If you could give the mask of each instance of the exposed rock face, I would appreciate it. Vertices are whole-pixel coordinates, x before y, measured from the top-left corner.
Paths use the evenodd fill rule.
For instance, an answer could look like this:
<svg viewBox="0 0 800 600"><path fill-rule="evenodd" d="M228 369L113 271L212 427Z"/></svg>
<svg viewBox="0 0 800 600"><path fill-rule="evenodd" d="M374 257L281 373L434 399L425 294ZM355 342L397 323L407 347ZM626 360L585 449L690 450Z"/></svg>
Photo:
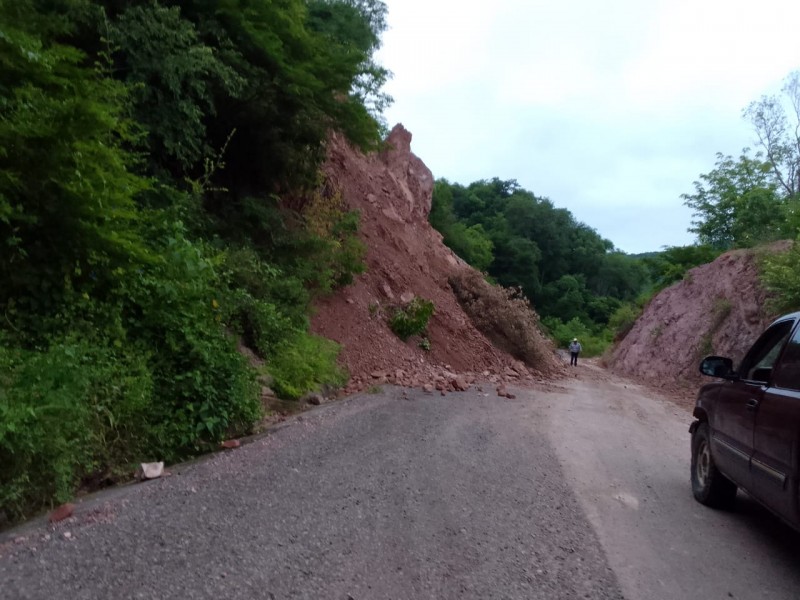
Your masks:
<svg viewBox="0 0 800 600"><path fill-rule="evenodd" d="M699 362L705 355L716 354L731 357L737 363L769 322L777 315L769 313L766 305L767 295L760 285L756 259L752 251L736 250L724 254L711 263L690 270L684 280L664 290L653 299L630 331L614 350L608 364L614 372L639 378L666 387L685 385L694 386L709 379L701 377L698 368ZM786 248L786 244L779 243L770 249L777 252Z"/></svg>
<svg viewBox="0 0 800 600"><path fill-rule="evenodd" d="M521 368L524 377L538 378L555 368L555 362L541 366L541 373L533 373L490 343L473 325L458 303L448 284L448 277L457 271L471 268L444 245L440 234L428 224L434 181L432 173L410 150L411 134L398 124L387 138L387 149L380 153L366 156L350 147L341 136L334 135L329 143L325 174L341 191L348 206L361 214L360 236L367 246L367 272L346 288L318 303L311 327L315 332L338 342L343 346L341 361L349 370L353 380L350 391L385 382L421 386L451 372L466 374L487 372L500 378L510 364ZM385 319L395 308L416 295L433 301L436 311L428 326L430 351L423 350L412 339L404 343L389 330ZM375 378L375 372L385 376Z"/></svg>

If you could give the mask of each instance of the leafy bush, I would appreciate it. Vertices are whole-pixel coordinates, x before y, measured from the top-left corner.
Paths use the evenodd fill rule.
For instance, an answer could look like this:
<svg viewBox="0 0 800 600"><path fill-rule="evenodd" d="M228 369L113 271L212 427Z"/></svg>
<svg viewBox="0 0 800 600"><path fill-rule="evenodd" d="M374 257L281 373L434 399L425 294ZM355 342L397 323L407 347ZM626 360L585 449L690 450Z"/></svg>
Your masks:
<svg viewBox="0 0 800 600"><path fill-rule="evenodd" d="M307 334L310 298L348 283L363 269L364 248L357 236L359 214L347 211L340 194L316 187L330 129L340 130L361 147L377 147L381 130L380 111L389 99L379 90L389 73L372 60L385 24L386 6L379 0L340 2L294 0L250 3L245 11L235 3L152 3L0 1L0 62L3 66L0 105L0 315L0 503L18 517L69 497L85 478L122 470L141 460L173 460L205 449L224 437L248 431L261 412L254 372L236 350L237 334L267 359L281 393L292 398L316 386L345 381L336 363L337 346Z"/></svg>
<svg viewBox="0 0 800 600"><path fill-rule="evenodd" d="M147 422L152 404L152 381L142 359L129 356L120 356L114 351L81 341L65 340L41 351L15 350L0 346L0 362L5 366L0 375L0 504L13 519L70 498L81 479L94 472L121 466L143 452L148 439Z"/></svg>
<svg viewBox="0 0 800 600"><path fill-rule="evenodd" d="M419 297L414 297L406 306L395 309L395 311L389 319L389 327L401 340L405 341L410 337L416 335L422 335L426 332L429 319L434 314L435 310L434 304L430 301Z"/></svg>
<svg viewBox="0 0 800 600"><path fill-rule="evenodd" d="M767 290L772 294L771 307L775 312L788 312L800 310L800 248L799 237L787 252L764 255L761 261L761 270L762 280Z"/></svg>
<svg viewBox="0 0 800 600"><path fill-rule="evenodd" d="M618 341L624 338L631 329L640 315L642 310L631 304L627 303L619 307L609 318L608 325L614 335L614 339Z"/></svg>
<svg viewBox="0 0 800 600"><path fill-rule="evenodd" d="M468 270L450 278L449 282L459 303L477 328L500 348L530 366L541 369L550 365L553 360L553 346L542 334L539 328L539 320L526 298L519 291L489 284L476 271Z"/></svg>
<svg viewBox="0 0 800 600"><path fill-rule="evenodd" d="M608 328L601 326L591 327L576 317L565 323L555 317L547 317L542 321L560 348L567 348L572 339L577 337L582 347L582 355L588 357L599 356L611 345L613 334Z"/></svg>
<svg viewBox="0 0 800 600"><path fill-rule="evenodd" d="M260 406L253 372L236 349L235 340L224 333L217 310L220 283L212 260L204 256L204 250L185 238L179 222L155 226L148 234L162 259L125 280L121 292L127 305L125 325L139 343L154 349L150 363L153 374L156 395L160 400L157 416L162 424L158 429L157 446L167 460L201 448L203 444L218 441L232 431L244 431L259 416Z"/></svg>
<svg viewBox="0 0 800 600"><path fill-rule="evenodd" d="M273 388L279 397L287 399L298 399L308 392L316 390L322 386L339 387L347 381L347 375L336 363L340 347L330 340L309 334L303 331L297 331L295 336L279 344L274 355L268 364L268 370L273 379Z"/></svg>

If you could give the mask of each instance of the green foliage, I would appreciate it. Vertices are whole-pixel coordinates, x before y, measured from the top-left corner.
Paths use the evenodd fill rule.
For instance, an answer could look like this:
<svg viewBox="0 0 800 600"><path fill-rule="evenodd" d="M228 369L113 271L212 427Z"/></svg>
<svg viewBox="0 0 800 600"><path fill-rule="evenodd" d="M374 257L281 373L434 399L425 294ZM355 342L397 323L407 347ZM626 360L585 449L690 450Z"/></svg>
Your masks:
<svg viewBox="0 0 800 600"><path fill-rule="evenodd" d="M206 122L216 115L215 94L223 94L236 99L245 87L245 79L230 66L225 64L214 48L202 42L194 24L183 18L179 7L167 7L156 4L132 6L119 15L110 27L109 35L120 58L120 72L132 87L136 118L148 130L151 155L162 161L174 161L179 170L187 170L211 152L206 140Z"/></svg>
<svg viewBox="0 0 800 600"><path fill-rule="evenodd" d="M567 348L572 339L577 337L582 347L581 355L588 357L599 356L610 346L613 340L613 335L609 329L602 326L594 326L588 325L579 319L574 318L567 322L562 321L554 317L547 317L541 320L560 348Z"/></svg>
<svg viewBox="0 0 800 600"><path fill-rule="evenodd" d="M339 387L347 381L347 374L337 365L336 361L339 351L338 345L329 340L303 332L297 332L294 337L280 343L268 365L268 370L273 379L273 387L279 397L294 400L311 391L318 389L322 386Z"/></svg>
<svg viewBox="0 0 800 600"><path fill-rule="evenodd" d="M608 321L609 329L613 332L615 340L620 340L625 337L641 314L641 310L632 304L627 303L620 306L611 316Z"/></svg>
<svg viewBox="0 0 800 600"><path fill-rule="evenodd" d="M387 11L381 0L252 0L165 2L65 0L0 2L0 314L0 503L16 518L68 498L83 481L120 472L143 460L172 460L209 448L225 437L247 432L262 413L254 371L236 348L240 339L264 358L281 394L293 398L320 385L339 385L346 376L336 367L337 346L307 334L310 298L347 284L364 269L364 246L357 238L358 218L318 175L330 129L340 130L361 147L377 147L382 126L380 112L390 99L380 90L389 73L374 61Z"/></svg>
<svg viewBox="0 0 800 600"><path fill-rule="evenodd" d="M794 237L800 224L797 210L800 199L800 71L795 71L786 78L781 95L765 96L751 103L744 111L744 117L750 121L757 137L759 149L752 158L746 148L737 160L718 152L716 168L695 182L695 193L683 195L685 203L695 210L696 220L690 230L698 234L699 241L723 250L734 247L750 247L767 242Z"/></svg>
<svg viewBox="0 0 800 600"><path fill-rule="evenodd" d="M410 337L416 335L423 335L426 331L429 319L434 314L435 310L434 304L430 301L423 298L415 297L406 306L397 308L394 313L389 319L389 327L399 338L405 341Z"/></svg>
<svg viewBox="0 0 800 600"><path fill-rule="evenodd" d="M795 239L790 250L783 253L765 255L761 261L761 268L762 280L766 288L772 294L771 309L777 312L790 312L800 310L800 244Z"/></svg>
<svg viewBox="0 0 800 600"><path fill-rule="evenodd" d="M0 238L3 244L0 265L0 306L8 310L11 303L16 314L56 312L72 290L88 294L113 283L115 269L146 260L148 255L136 230L135 194L147 188L148 182L129 171L135 159L122 149L123 144L135 142L134 126L124 118L126 88L83 66L86 58L77 48L46 42L24 29L29 21L37 21L30 1L0 4L0 20L3 24L3 34L0 38L0 63L3 73L0 88L0 217ZM18 327L28 328L28 324L19 322Z"/></svg>
<svg viewBox="0 0 800 600"><path fill-rule="evenodd" d="M42 351L26 351L0 346L0 361L4 366L0 378L0 505L14 517L69 499L82 478L99 471L103 472L142 453L148 437L147 422L152 404L152 381L141 358L74 339L65 339Z"/></svg>
<svg viewBox="0 0 800 600"><path fill-rule="evenodd" d="M694 267L712 262L721 254L721 250L709 245L693 245L681 247L673 247L667 248L661 252L653 254L642 259L644 265L648 272L653 283L653 291L659 291L684 278L685 274Z"/></svg>
<svg viewBox="0 0 800 600"><path fill-rule="evenodd" d="M577 222L569 211L557 208L547 198L539 198L513 181L492 180L473 183L466 187L440 180L435 183L430 223L442 233L445 243L472 266L489 274L494 280L507 287L520 287L531 300L541 315L569 320L575 317L604 324L621 302L632 300L648 285L649 274L641 260L615 251L613 245L584 224Z"/></svg>
<svg viewBox="0 0 800 600"><path fill-rule="evenodd" d="M783 198L778 194L777 184L771 176L769 164L758 157L752 159L745 153L736 161L731 157L717 153L716 169L700 176L700 181L695 182L695 193L682 195L686 205L693 209L696 218L690 231L697 234L700 243L722 250L734 247L750 247L754 245L779 239L782 235L783 214L785 209Z"/></svg>

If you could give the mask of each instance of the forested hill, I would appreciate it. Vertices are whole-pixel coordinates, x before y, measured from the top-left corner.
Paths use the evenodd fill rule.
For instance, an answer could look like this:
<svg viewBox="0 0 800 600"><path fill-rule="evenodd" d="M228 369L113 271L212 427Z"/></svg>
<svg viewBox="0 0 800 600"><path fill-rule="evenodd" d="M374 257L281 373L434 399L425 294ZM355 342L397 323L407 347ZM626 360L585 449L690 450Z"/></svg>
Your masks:
<svg viewBox="0 0 800 600"><path fill-rule="evenodd" d="M539 198L513 181L493 179L464 186L440 180L436 183L430 221L443 234L445 243L464 259L505 286L519 286L543 318L543 322L562 343L573 336L601 336L614 314L651 286L651 273L643 261L615 250L612 242L601 237L594 229L577 221L567 209L555 207L549 199Z"/></svg>
<svg viewBox="0 0 800 600"><path fill-rule="evenodd" d="M172 460L216 446L219 439L249 430L262 411L256 374L235 346L240 339L266 362L261 374L283 398L294 398L322 384L342 383L336 345L308 333L308 311L312 299L343 285L363 269L363 246L357 239L358 214L347 212L319 176L328 134L335 128L361 148L376 148L382 138L381 110L389 100L381 89L388 72L372 60L385 24L386 6L379 0L52 0L0 1L0 479L0 522L66 499L83 483L110 483L137 461Z"/></svg>

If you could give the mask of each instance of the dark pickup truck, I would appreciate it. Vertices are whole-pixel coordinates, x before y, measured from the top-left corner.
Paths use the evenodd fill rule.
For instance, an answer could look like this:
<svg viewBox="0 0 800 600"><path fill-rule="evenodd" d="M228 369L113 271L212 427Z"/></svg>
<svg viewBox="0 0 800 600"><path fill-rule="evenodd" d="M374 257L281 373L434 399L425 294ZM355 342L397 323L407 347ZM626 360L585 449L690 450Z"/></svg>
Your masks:
<svg viewBox="0 0 800 600"><path fill-rule="evenodd" d="M705 357L700 366L701 373L723 380L704 385L699 392L693 414L696 420L690 425L692 458L691 465L691 480L694 497L701 503L716 507L724 507L733 503L738 486L795 528L800 529L799 481L800 473L800 312L783 316L772 323L749 350L735 371L731 359L717 356Z"/></svg>

